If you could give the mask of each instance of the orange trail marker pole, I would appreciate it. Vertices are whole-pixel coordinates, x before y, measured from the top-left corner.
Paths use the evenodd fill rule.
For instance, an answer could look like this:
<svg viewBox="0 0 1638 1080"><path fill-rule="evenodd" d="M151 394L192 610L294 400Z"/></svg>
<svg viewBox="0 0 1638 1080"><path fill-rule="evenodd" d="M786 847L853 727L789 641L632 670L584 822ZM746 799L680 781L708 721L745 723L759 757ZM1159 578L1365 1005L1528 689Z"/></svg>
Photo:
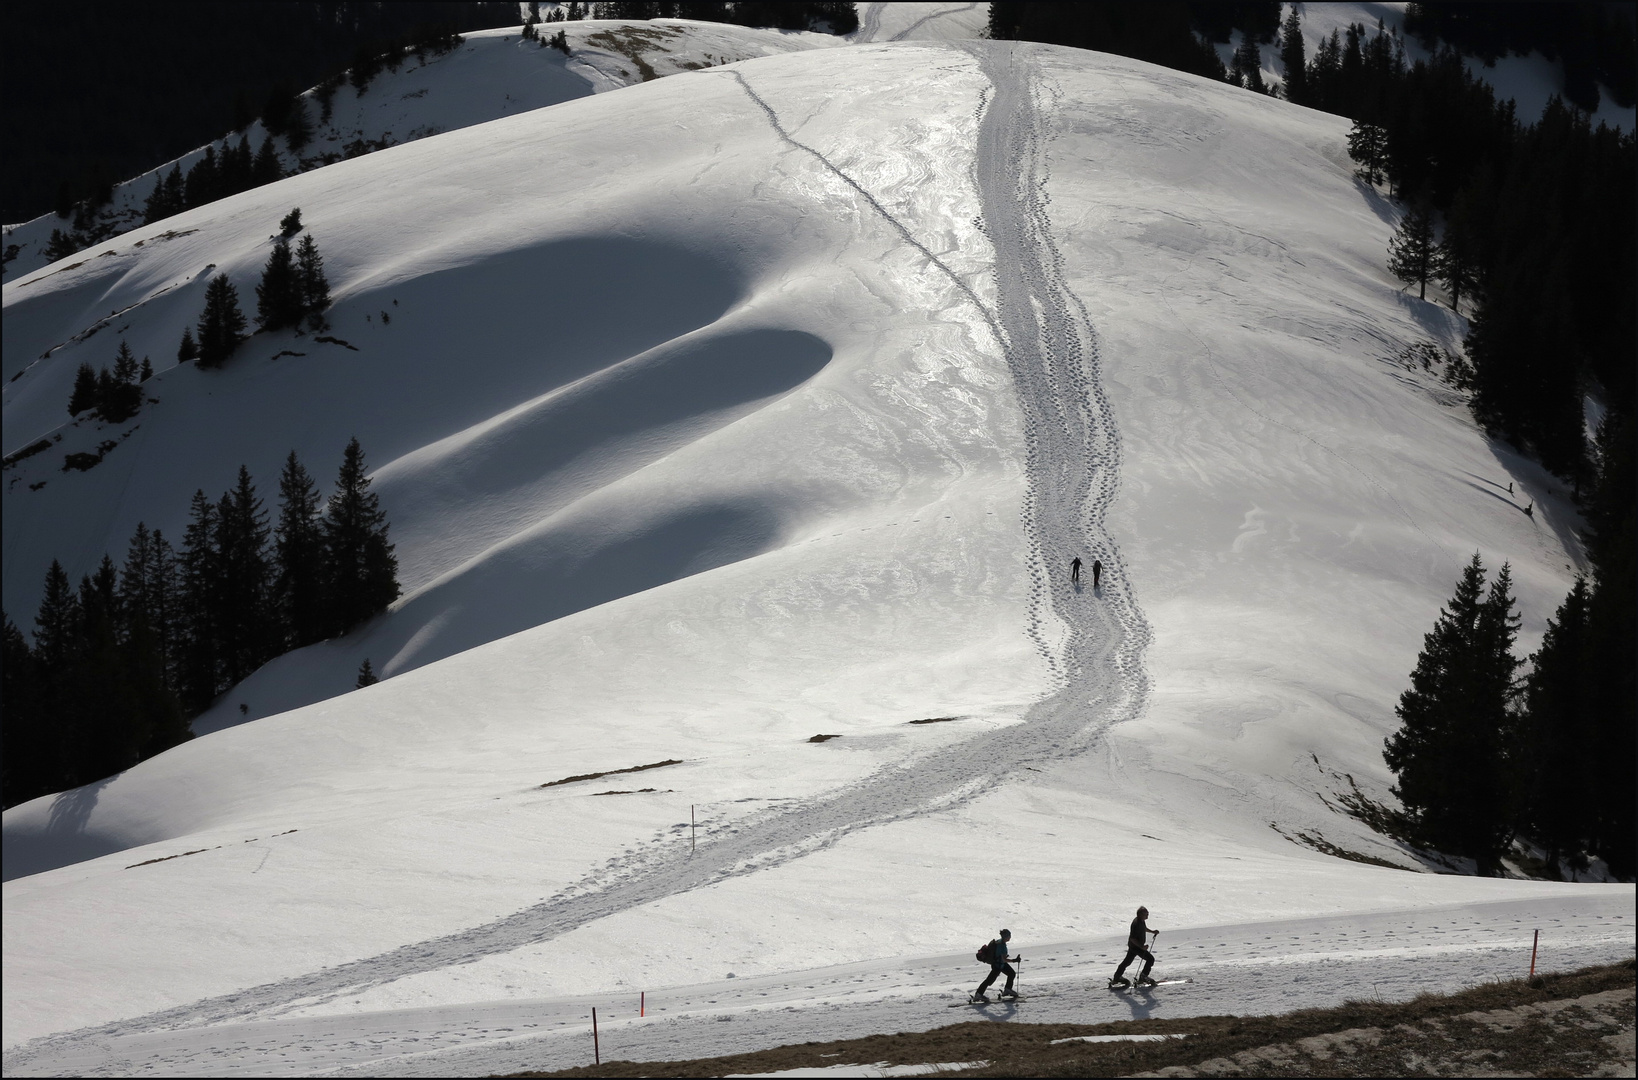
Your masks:
<svg viewBox="0 0 1638 1080"><path fill-rule="evenodd" d="M1530 977L1534 977L1537 959L1537 951L1539 944L1539 928L1534 933L1534 939L1532 949L1532 956L1530 970Z"/></svg>
<svg viewBox="0 0 1638 1080"><path fill-rule="evenodd" d="M646 991L644 992L640 992L640 1017L646 1016Z"/></svg>
<svg viewBox="0 0 1638 1080"><path fill-rule="evenodd" d="M595 1006L592 1009L592 1019L594 1039L594 1064L600 1064L600 1049L598 1037L596 1013Z"/></svg>

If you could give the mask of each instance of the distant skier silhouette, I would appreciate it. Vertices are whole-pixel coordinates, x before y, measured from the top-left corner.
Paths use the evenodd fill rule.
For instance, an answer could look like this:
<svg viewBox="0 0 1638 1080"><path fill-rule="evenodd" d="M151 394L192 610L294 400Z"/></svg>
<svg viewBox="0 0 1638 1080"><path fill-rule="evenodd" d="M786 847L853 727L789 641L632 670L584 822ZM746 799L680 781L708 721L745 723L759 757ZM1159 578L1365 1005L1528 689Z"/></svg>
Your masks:
<svg viewBox="0 0 1638 1080"><path fill-rule="evenodd" d="M1094 590L1098 588L1100 584L1102 565L1100 560L1094 560L1092 567Z"/></svg>
<svg viewBox="0 0 1638 1080"><path fill-rule="evenodd" d="M1078 555L1072 559L1071 566L1071 578L1072 584L1078 585L1080 581L1080 570L1082 563Z"/></svg>

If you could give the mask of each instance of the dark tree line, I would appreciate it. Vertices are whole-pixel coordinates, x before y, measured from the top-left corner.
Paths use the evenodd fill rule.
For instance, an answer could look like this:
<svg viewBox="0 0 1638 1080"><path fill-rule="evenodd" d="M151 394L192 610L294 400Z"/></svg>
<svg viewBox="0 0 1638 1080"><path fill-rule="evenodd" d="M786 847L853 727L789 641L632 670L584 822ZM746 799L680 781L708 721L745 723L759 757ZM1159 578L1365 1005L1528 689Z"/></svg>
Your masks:
<svg viewBox="0 0 1638 1080"><path fill-rule="evenodd" d="M189 738L189 721L258 667L284 652L337 636L386 609L399 593L397 565L384 514L366 476L363 451L355 438L347 446L335 487L325 502L293 451L282 468L278 517L272 521L243 466L235 485L215 501L196 491L180 551L160 531L137 525L120 568L108 556L74 588L58 561L49 568L31 644L7 617L4 621L4 712L3 795L5 806L107 777Z"/></svg>
<svg viewBox="0 0 1638 1080"><path fill-rule="evenodd" d="M792 30L808 30L825 25L834 34L846 34L858 29L856 4L849 2L677 2L642 2L610 2L568 5L559 9L569 21L585 18L635 20L662 18L683 19Z"/></svg>
<svg viewBox="0 0 1638 1080"><path fill-rule="evenodd" d="M142 402L141 384L153 375L150 360L145 356L139 366L128 344L122 339L111 371L106 367L94 371L88 363L82 363L78 369L68 408L70 414L76 416L88 411L102 421L113 424L122 423L139 412Z"/></svg>
<svg viewBox="0 0 1638 1080"><path fill-rule="evenodd" d="M292 255L289 240L301 228L299 207L285 217L256 289L258 330L271 331L288 328L316 330L324 328L323 312L330 306L329 286L322 259L311 233L305 234ZM207 285L205 307L196 328L185 328L178 350L178 363L196 361L202 369L220 368L246 338L247 320L239 305L238 291L226 275L218 275Z"/></svg>
<svg viewBox="0 0 1638 1080"><path fill-rule="evenodd" d="M994 39L1039 41L1118 54L1220 80L1229 76L1211 42L1229 40L1232 30L1240 28L1254 41L1278 24L1279 3L1215 3L1162 0L1140 3L1063 4L999 0L990 4L989 36Z"/></svg>
<svg viewBox="0 0 1638 1080"><path fill-rule="evenodd" d="M149 224L189 209L281 179L284 171L270 136L265 136L258 151L252 156L248 134L242 134L236 146L226 147L219 156L213 144L206 147L204 154L184 175L178 162L163 177L158 177L144 207L144 224ZM297 130L310 133L305 120L305 108L298 99L292 107L302 119L300 126L287 127L281 134L289 134L292 150L299 149L295 135Z"/></svg>
<svg viewBox="0 0 1638 1080"><path fill-rule="evenodd" d="M1476 554L1431 633L1396 711L1403 726L1386 741L1385 752L1411 839L1438 850L1474 859L1481 873L1495 872L1515 837L1540 846L1546 874L1585 869L1589 855L1602 858L1617 877L1632 878L1638 846L1634 817L1638 796L1634 770L1638 724L1633 658L1638 652L1632 597L1638 590L1632 555L1635 542L1632 457L1608 454L1589 508L1591 577L1580 577L1554 616L1524 678L1512 650L1517 633L1509 569L1505 564L1486 589L1484 567ZM1606 427L1601 441L1605 447L1631 435Z"/></svg>
<svg viewBox="0 0 1638 1080"><path fill-rule="evenodd" d="M1488 64L1511 53L1523 55L1536 51L1563 64L1565 100L1585 111L1597 111L1602 83L1619 106L1632 107L1638 95L1638 52L1634 46L1632 6L1587 2L1481 2L1470 0L1460 3L1408 3L1403 20L1406 32L1418 38L1430 52L1442 41Z"/></svg>
<svg viewBox="0 0 1638 1080"><path fill-rule="evenodd" d="M374 57L396 46L464 30L516 24L517 4L460 2L292 4L278 0L245 0L229 5L201 4L187 0L152 0L122 13L114 32L86 33L82 12L44 0L15 0L0 9L8 40L20 42L74 42L74 48L18 48L0 71L8 104L3 117L5 145L4 221L26 221L57 207L73 215L76 204L102 205L115 177L138 175L276 111L277 101L294 98L287 88L310 86L343 69L360 53ZM277 135L275 114L268 125Z"/></svg>

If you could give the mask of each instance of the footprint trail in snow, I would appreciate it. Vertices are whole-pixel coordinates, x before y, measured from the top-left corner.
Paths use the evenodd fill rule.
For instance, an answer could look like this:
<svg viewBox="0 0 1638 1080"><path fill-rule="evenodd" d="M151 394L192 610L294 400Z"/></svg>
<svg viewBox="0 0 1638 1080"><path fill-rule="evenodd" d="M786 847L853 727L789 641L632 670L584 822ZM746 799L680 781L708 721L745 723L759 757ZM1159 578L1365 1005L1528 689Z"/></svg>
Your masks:
<svg viewBox="0 0 1638 1080"><path fill-rule="evenodd" d="M1024 722L930 754L909 765L890 767L855 785L741 822L726 835L701 844L694 856L631 856L565 893L496 921L310 973L91 1029L42 1038L7 1055L8 1069L96 1037L280 1015L405 978L546 941L617 913L812 854L863 828L919 817L966 803L1027 765L1061 759L1086 751L1109 726L1140 713L1150 688L1141 660L1150 632L1126 582L1119 552L1104 530L1104 517L1117 492L1121 448L1109 398L1100 383L1098 342L1084 308L1065 284L1060 253L1051 238L1046 195L1047 109L1056 93L1010 42L967 45L993 84L979 126L975 173L985 232L994 244L998 299L994 312L865 190L816 149L796 141L780 123L777 113L738 73L729 71L781 139L845 181L908 243L916 247L969 298L1000 342L1025 420L1027 484L1023 515L1034 581L1029 602L1030 634L1057 678L1057 689L1030 708ZM1106 584L1096 593L1072 589L1067 563L1075 553L1104 561Z"/></svg>

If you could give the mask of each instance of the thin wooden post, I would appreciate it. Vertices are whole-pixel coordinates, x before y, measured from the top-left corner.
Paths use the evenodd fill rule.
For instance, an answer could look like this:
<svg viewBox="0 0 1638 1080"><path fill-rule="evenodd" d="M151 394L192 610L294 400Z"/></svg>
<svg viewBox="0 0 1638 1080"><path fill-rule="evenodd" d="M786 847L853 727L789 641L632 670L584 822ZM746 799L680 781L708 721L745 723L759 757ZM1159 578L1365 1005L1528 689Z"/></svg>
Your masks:
<svg viewBox="0 0 1638 1080"><path fill-rule="evenodd" d="M1532 956L1530 970L1530 977L1534 977L1537 959L1537 951L1539 944L1539 928L1534 933L1534 939L1532 949Z"/></svg>
<svg viewBox="0 0 1638 1080"><path fill-rule="evenodd" d="M691 831L691 855L695 852L695 807L691 803L691 821L690 825Z"/></svg>
<svg viewBox="0 0 1638 1080"><path fill-rule="evenodd" d="M594 1039L594 1064L600 1064L600 1047L598 1037L596 1010L594 1006L592 1009L592 1019Z"/></svg>

